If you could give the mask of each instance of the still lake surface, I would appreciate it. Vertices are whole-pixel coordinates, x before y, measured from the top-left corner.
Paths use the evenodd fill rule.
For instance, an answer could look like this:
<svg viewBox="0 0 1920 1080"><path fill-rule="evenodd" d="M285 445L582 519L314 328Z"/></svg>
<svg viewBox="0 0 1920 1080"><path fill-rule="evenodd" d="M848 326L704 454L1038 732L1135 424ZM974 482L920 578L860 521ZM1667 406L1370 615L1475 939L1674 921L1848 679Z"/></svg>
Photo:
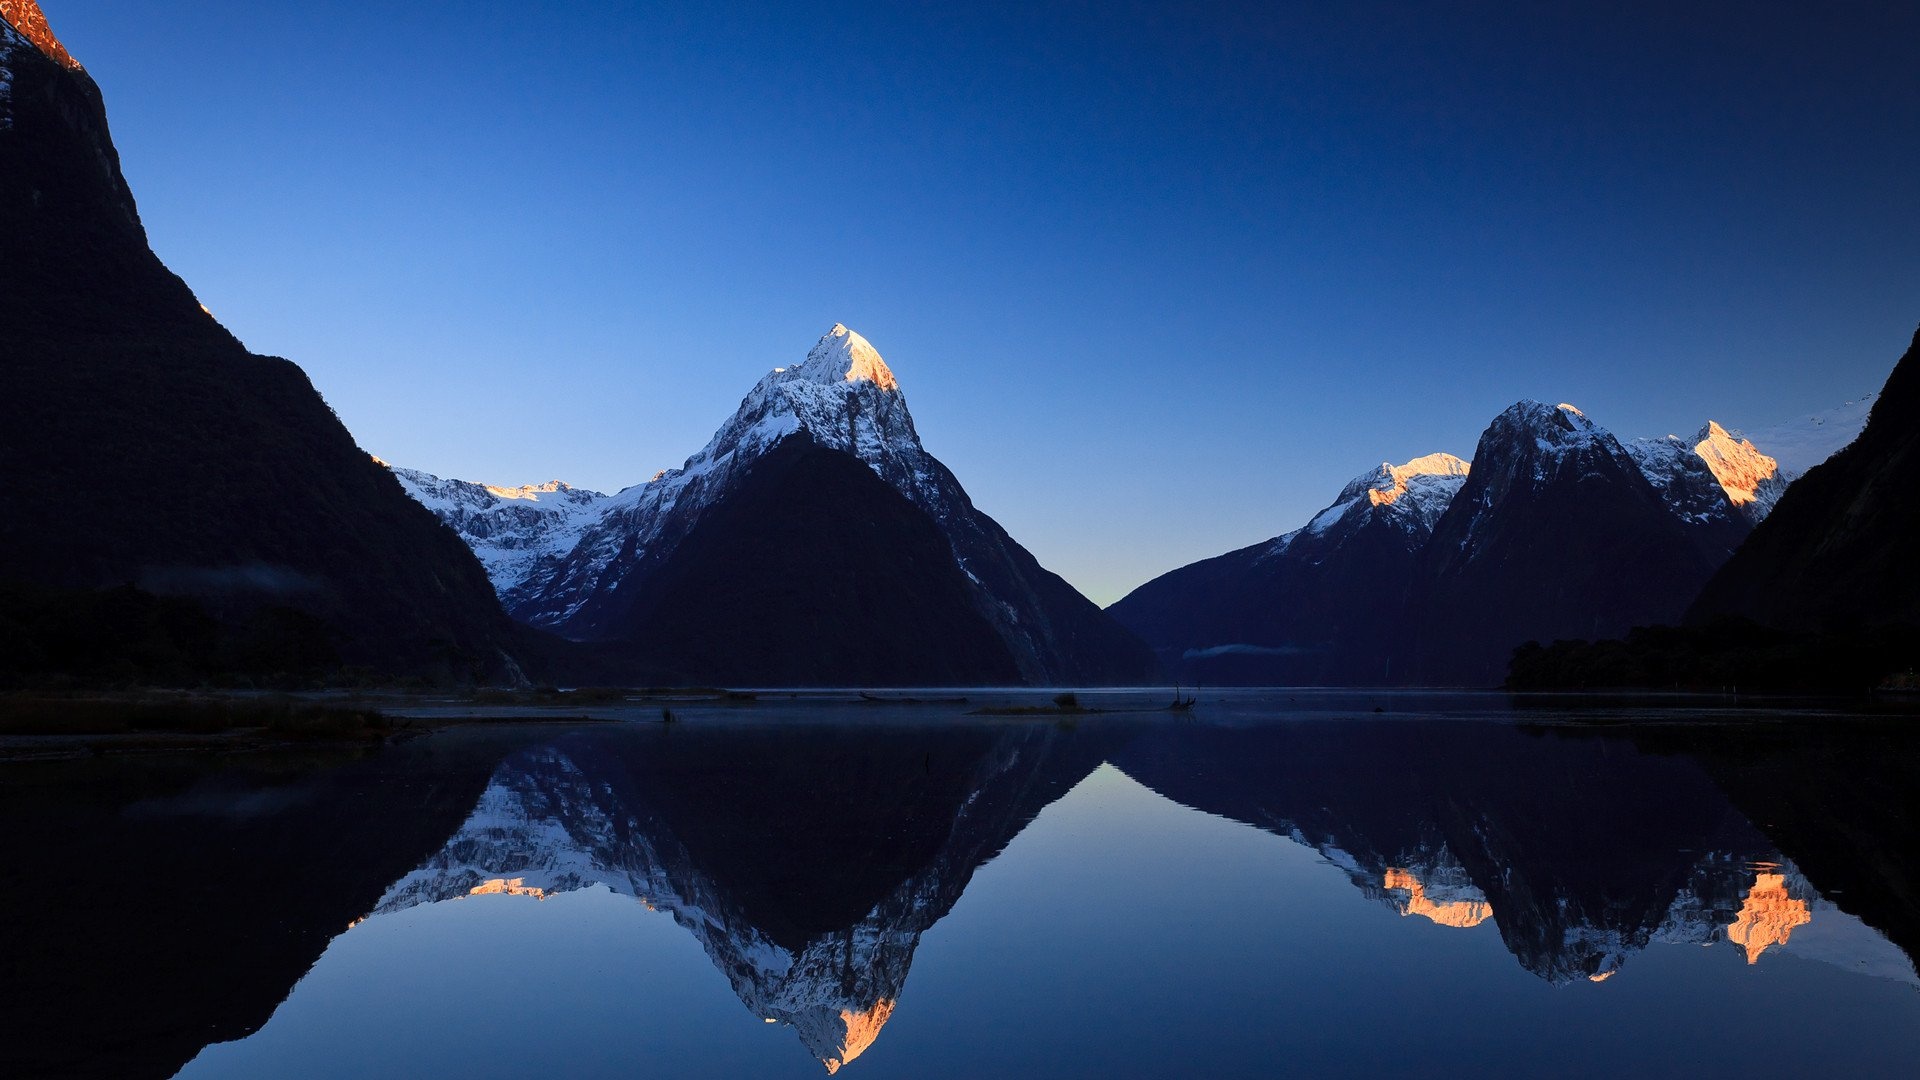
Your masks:
<svg viewBox="0 0 1920 1080"><path fill-rule="evenodd" d="M1920 1056L1920 848L1915 845L1920 742L1899 722L1636 707L1631 728L1565 727L1566 707L1519 708L1502 697L1210 694L1193 716L1116 713L1065 721L971 718L961 706L898 707L819 698L677 709L681 723L462 727L372 752L328 749L0 764L4 862L0 1069L5 1076L261 1077L1054 1077L1911 1075Z"/></svg>

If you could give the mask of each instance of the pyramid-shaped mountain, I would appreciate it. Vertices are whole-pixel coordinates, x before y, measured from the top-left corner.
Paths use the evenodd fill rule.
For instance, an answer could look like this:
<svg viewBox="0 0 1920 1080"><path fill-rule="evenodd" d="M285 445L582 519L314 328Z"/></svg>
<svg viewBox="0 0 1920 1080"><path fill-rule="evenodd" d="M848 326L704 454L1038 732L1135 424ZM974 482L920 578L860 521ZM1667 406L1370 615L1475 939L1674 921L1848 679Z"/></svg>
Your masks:
<svg viewBox="0 0 1920 1080"><path fill-rule="evenodd" d="M116 674L173 671L202 676L214 669L352 664L463 680L511 673L514 630L472 554L363 453L293 362L250 354L152 253L113 145L100 89L59 44L33 0L3 0L0 21L0 459L12 488L0 536L0 636L9 664L28 672L93 665ZM110 594L123 640L94 640L75 628L75 614ZM146 637L132 614L162 612ZM291 642L283 656L270 645L276 633Z"/></svg>
<svg viewBox="0 0 1920 1080"><path fill-rule="evenodd" d="M409 489L487 557L495 585L515 618L579 641L602 643L658 679L750 685L1136 684L1154 676L1155 663L1147 647L1037 560L973 503L952 473L922 447L897 378L867 340L836 324L799 364L766 374L708 444L682 467L538 525L508 552L498 548L499 527L528 514L513 492L465 485L457 491L480 501L464 504L443 480L403 470Z"/></svg>

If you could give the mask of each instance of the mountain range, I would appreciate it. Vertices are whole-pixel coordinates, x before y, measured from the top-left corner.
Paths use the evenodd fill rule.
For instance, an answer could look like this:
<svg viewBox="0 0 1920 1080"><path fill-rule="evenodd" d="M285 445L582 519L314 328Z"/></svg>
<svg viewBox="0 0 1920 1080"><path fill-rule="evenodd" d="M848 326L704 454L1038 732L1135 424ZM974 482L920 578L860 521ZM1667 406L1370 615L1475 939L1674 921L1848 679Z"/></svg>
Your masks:
<svg viewBox="0 0 1920 1080"><path fill-rule="evenodd" d="M14 481L0 544L0 680L256 684L403 677L462 683L568 679L767 685L1140 684L1164 674L1213 683L1493 685L1524 643L1618 638L1639 626L1741 619L1787 634L1869 633L1920 625L1920 581L1911 567L1912 509L1896 494L1920 425L1910 352L1882 393L1778 427L1741 432L1710 422L1693 437L1621 441L1575 408L1522 401L1494 419L1468 460L1442 453L1368 470L1300 530L1161 575L1103 612L1017 544L922 445L895 373L860 335L835 325L798 364L771 370L685 465L611 495L554 484L508 489L443 479L370 459L293 362L250 353L153 254L115 152L99 87L55 37L34 0L0 0L0 460Z"/></svg>
<svg viewBox="0 0 1920 1080"><path fill-rule="evenodd" d="M1573 406L1521 402L1501 414L1484 432L1470 462L1445 453L1378 467L1352 481L1306 526L1257 545L1174 570L1138 588L1108 610L1148 642L1183 680L1220 684L1331 685L1498 685L1515 647L1526 641L1619 636L1634 626L1676 622L1709 579L1778 503L1796 475L1754 442L1710 421L1694 438L1620 440ZM1853 406L1761 433L1789 447L1797 464L1834 452L1857 434L1862 412Z"/></svg>

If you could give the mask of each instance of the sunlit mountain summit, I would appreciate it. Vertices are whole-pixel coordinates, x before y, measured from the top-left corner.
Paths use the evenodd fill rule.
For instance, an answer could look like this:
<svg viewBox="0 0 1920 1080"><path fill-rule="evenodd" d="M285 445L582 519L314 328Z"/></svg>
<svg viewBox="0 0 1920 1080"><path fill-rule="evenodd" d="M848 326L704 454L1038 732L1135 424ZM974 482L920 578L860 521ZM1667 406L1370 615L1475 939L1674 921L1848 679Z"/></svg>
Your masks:
<svg viewBox="0 0 1920 1080"><path fill-rule="evenodd" d="M1377 468L1353 480L1309 523L1275 539L1171 571L1139 587L1108 610L1157 649L1163 662L1190 681L1248 685L1497 685L1516 645L1621 635L1634 626L1676 622L1716 570L1769 515L1798 475L1756 442L1709 421L1694 437L1621 440L1572 404L1521 401L1504 411L1484 431L1470 462L1442 453ZM1848 408L1757 433L1784 446L1797 463L1816 462L1845 446L1861 429L1858 409Z"/></svg>
<svg viewBox="0 0 1920 1080"><path fill-rule="evenodd" d="M666 678L765 684L1132 684L1151 678L1155 664L1144 645L1036 560L973 503L952 473L923 448L898 378L869 341L837 324L797 364L775 368L763 376L709 443L682 465L608 497L559 486L530 494L395 470L407 490L463 536L485 562L508 611L525 622L627 657ZM861 639L872 648L827 650L814 643Z"/></svg>

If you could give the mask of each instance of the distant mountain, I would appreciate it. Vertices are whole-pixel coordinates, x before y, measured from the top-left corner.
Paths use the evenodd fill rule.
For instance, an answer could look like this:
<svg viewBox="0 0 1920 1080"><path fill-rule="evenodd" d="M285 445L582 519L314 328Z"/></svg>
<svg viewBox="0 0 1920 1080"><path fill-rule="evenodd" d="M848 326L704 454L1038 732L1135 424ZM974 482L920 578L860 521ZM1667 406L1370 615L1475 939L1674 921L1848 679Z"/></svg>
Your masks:
<svg viewBox="0 0 1920 1080"><path fill-rule="evenodd" d="M471 552L364 455L298 367L285 360L250 354L152 253L112 143L100 89L56 40L33 0L0 0L0 432L0 463L9 479L8 509L0 526L0 666L30 677L53 671L119 680L316 670L345 664L458 680L512 676L515 635Z"/></svg>
<svg viewBox="0 0 1920 1080"><path fill-rule="evenodd" d="M1614 633L1641 622L1671 621L1779 498L1787 483L1771 457L1710 422L1693 441L1672 437L1622 443L1573 407L1522 402L1494 420L1469 464L1444 453L1378 469L1354 480L1306 527L1268 542L1176 570L1141 587L1109 609L1117 619L1147 640L1184 680L1221 684L1332 685L1408 684L1491 685L1500 681L1512 649L1526 640Z"/></svg>
<svg viewBox="0 0 1920 1080"><path fill-rule="evenodd" d="M1906 483L1920 467L1920 332L1895 367L1858 438L1791 487L1773 513L1703 591L1688 618L1697 624L1728 616L1742 616L1782 630L1851 630L1896 625L1920 628L1920 505L1905 492Z"/></svg>
<svg viewBox="0 0 1920 1080"><path fill-rule="evenodd" d="M1469 479L1438 524L1417 566L1409 599L1411 676L1420 682L1493 686L1502 680L1513 648L1524 641L1617 636L1636 625L1674 621L1747 530L1733 513L1695 522L1677 515L1620 442L1573 407L1522 402L1498 416L1479 441Z"/></svg>
<svg viewBox="0 0 1920 1080"><path fill-rule="evenodd" d="M451 492L432 476L402 471L412 490L486 557L503 600L515 618L579 641L628 643L636 657L706 679L865 683L878 679L869 643L917 641L932 627L950 628L966 646L926 656L914 673L892 668L889 683L940 681L1051 684L1136 684L1155 675L1150 650L1060 578L1044 569L993 520L975 508L954 475L923 449L896 377L869 343L843 326L833 327L800 364L765 376L703 451L653 480L506 533L510 546L499 548L504 501L482 501L471 486ZM764 666L727 645L748 639L765 639ZM829 462L822 453L860 464L869 483ZM977 622L989 627L999 646L978 648ZM816 666L795 673L794 662L809 649L818 651ZM809 447L760 468L789 442ZM925 548L922 517L945 550ZM782 485L800 483L815 493L810 503ZM788 613L778 620L757 609L765 603ZM732 564L715 563L717 549L733 553ZM769 469L788 480L768 482Z"/></svg>
<svg viewBox="0 0 1920 1080"><path fill-rule="evenodd" d="M587 529L599 521L610 498L606 495L557 481L508 489L460 480L445 480L420 471L389 466L405 491L456 531L470 546L499 592L512 592L542 565L556 561L570 551Z"/></svg>
<svg viewBox="0 0 1920 1080"><path fill-rule="evenodd" d="M1751 525L1768 516L1790 482L1775 459L1759 450L1750 440L1737 439L1715 422L1710 422L1691 442L1672 435L1661 439L1640 439L1623 444L1671 510L1685 522L1717 529L1736 546L1746 530L1733 524L1737 518Z"/></svg>
<svg viewBox="0 0 1920 1080"><path fill-rule="evenodd" d="M1191 682L1287 685L1365 684L1392 681L1391 660L1404 650L1403 606L1418 559L1437 523L1467 479L1469 463L1450 455L1438 453L1397 466L1385 463L1349 483L1332 504L1305 527L1267 542L1184 567L1147 583L1111 607L1110 614L1160 650L1163 659Z"/></svg>

